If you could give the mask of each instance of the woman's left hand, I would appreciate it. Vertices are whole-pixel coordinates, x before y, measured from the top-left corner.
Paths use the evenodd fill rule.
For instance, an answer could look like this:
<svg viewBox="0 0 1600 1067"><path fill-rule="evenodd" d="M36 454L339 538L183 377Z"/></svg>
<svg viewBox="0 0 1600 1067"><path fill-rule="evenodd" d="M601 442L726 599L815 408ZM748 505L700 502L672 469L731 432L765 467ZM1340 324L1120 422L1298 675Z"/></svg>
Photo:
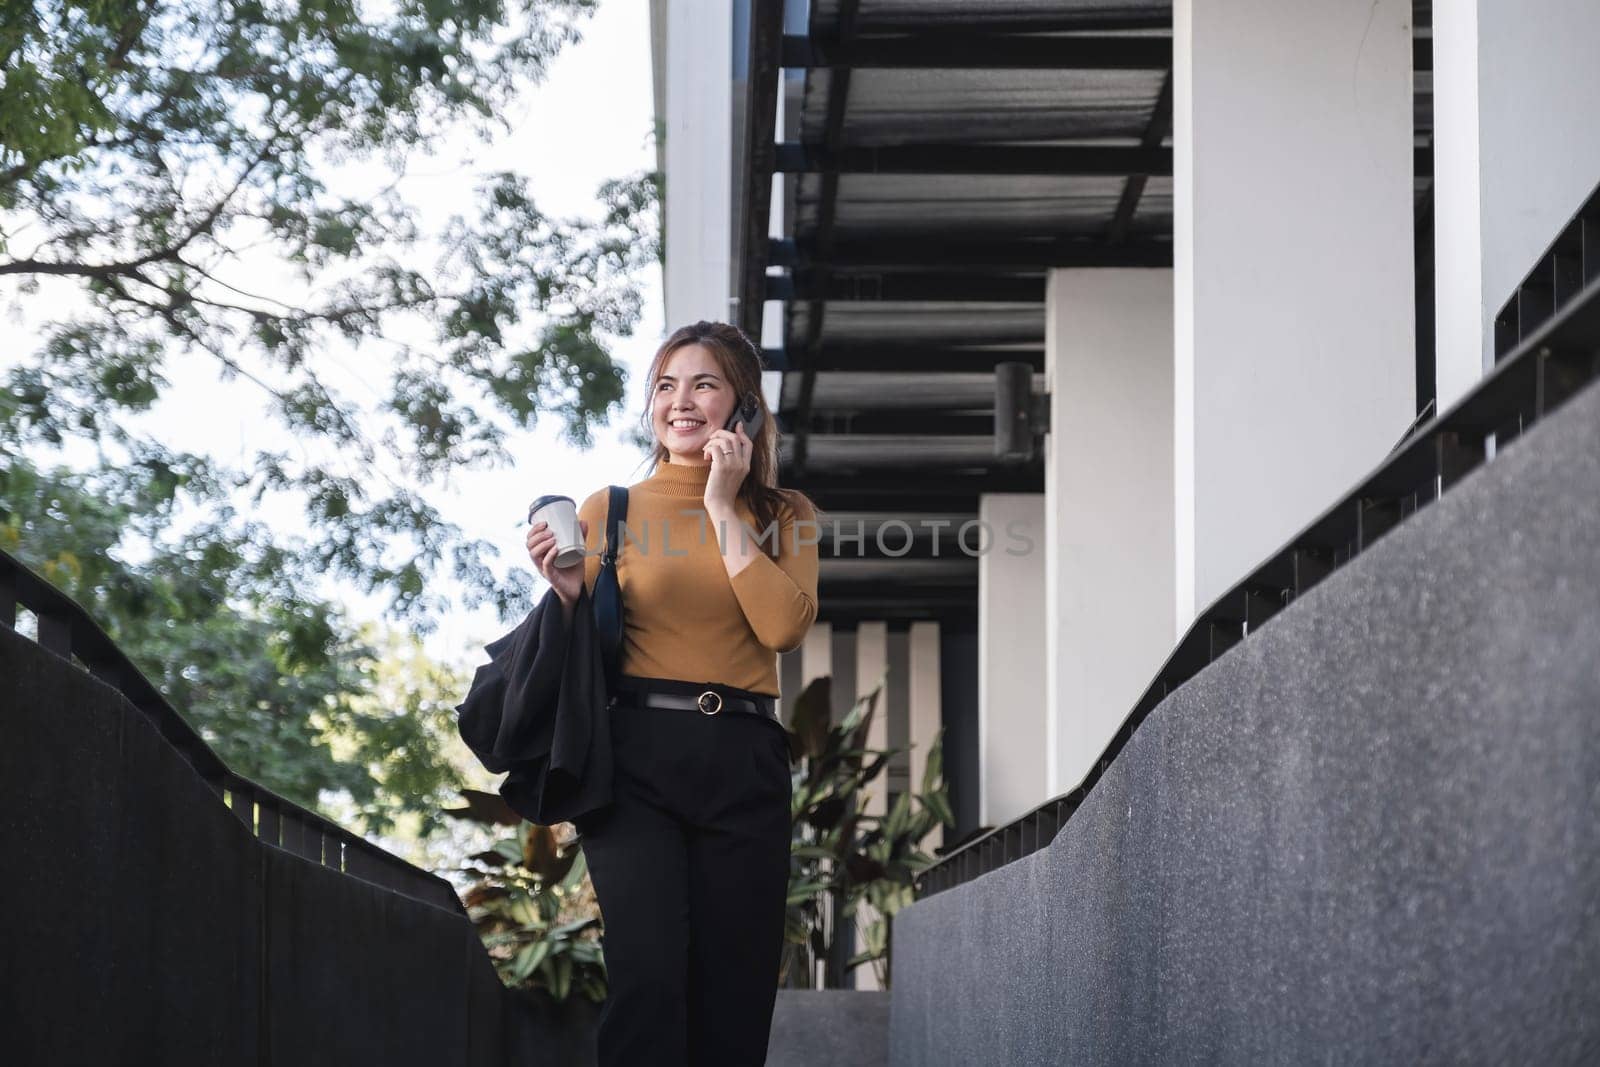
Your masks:
<svg viewBox="0 0 1600 1067"><path fill-rule="evenodd" d="M711 467L704 496L704 502L708 511L717 508L733 509L738 491L749 471L753 442L746 436L742 423L736 425L736 431L732 432L722 429L715 430L703 447L703 455L710 459Z"/></svg>

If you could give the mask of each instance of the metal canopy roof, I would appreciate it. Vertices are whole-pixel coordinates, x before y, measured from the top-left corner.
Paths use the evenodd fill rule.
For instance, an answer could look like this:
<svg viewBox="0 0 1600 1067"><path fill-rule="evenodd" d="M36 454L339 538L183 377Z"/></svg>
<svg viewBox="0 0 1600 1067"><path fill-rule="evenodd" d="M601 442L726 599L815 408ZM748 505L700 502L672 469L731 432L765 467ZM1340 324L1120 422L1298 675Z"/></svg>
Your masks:
<svg viewBox="0 0 1600 1067"><path fill-rule="evenodd" d="M783 300L783 348L767 353L772 366L784 370L778 417L784 432L781 482L809 492L831 519L895 517L920 530L928 518L975 520L980 492L1043 492L1042 459L1015 465L994 455L994 365L1015 359L1043 371L1045 278L1053 266L1170 266L1173 255L1171 0L813 0L805 35L782 35L783 0L752 0L749 96L744 137L745 183L738 204L740 324L758 334L763 300ZM976 561L951 541L924 539L903 557L887 557L869 534L860 559L855 544L823 542L822 618L948 618L976 611ZM1428 200L1431 119L1430 4L1417 2L1418 200ZM766 224L776 174L785 174L785 237L770 241ZM786 70L786 130L773 129L779 67ZM964 563L930 572L927 563Z"/></svg>

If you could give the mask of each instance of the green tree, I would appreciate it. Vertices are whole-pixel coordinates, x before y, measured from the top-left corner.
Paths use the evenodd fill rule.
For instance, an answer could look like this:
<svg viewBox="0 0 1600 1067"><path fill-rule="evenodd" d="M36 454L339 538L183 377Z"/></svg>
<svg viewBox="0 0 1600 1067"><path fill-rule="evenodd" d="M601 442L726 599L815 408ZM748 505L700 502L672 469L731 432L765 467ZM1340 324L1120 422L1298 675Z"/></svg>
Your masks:
<svg viewBox="0 0 1600 1067"><path fill-rule="evenodd" d="M306 594L315 579L256 522L234 523L227 502L217 500L211 517L189 525L173 524L180 491L202 498L221 492L203 460L192 456L179 468L148 464L108 471L40 470L20 456L0 466L0 546L78 600L233 769L306 807L317 808L324 790L347 795L356 829L386 833L407 812L425 835L439 822L438 807L462 782L445 752L454 732L452 704L465 685L460 675L427 662L412 637L380 641L371 627L356 631L333 604ZM115 545L129 546L115 551L79 551L67 546Z"/></svg>
<svg viewBox="0 0 1600 1067"><path fill-rule="evenodd" d="M90 307L48 327L31 358L9 371L0 439L14 448L79 439L178 465L157 439L135 440L125 416L151 409L166 386L165 365L178 348L213 360L220 372L255 386L288 436L320 447L262 451L240 470L211 472L234 490L255 496L289 492L302 501L313 533L302 554L318 570L388 594L394 614L423 624L440 605L438 576L455 577L470 598L506 609L527 591L526 568L498 578L485 564L494 546L467 542L420 490L460 466L505 461L504 434L554 412L578 446L623 398L625 373L612 359L606 338L629 335L640 313L640 272L659 261L656 174L643 173L604 183L600 219L555 219L538 210L523 178L490 174L446 223L430 228L398 190L408 157L455 143L449 138L507 131L506 104L538 81L595 1L257 0L46 0L0 7L0 274L26 296L46 277L76 281ZM355 345L366 378L385 377L381 402L367 411L325 383L331 345ZM258 279L264 262L294 267L295 291L273 292ZM358 178L375 171L392 180L372 189Z"/></svg>
<svg viewBox="0 0 1600 1067"><path fill-rule="evenodd" d="M507 104L541 81L549 63L578 33L595 0L94 0L0 4L0 288L21 302L48 285L75 287L82 306L0 360L0 543L78 598L235 769L308 806L324 791L341 792L379 830L401 809L432 819L446 774L436 735L442 704L414 677L397 714L373 648L330 601L330 578L385 597L390 617L422 633L452 595L510 616L527 607L529 568L496 572L497 547L470 539L429 501L427 491L460 468L506 462L505 435L553 413L576 445L623 400L625 376L609 347L638 321L642 271L659 263L659 175L641 172L602 184L598 218L557 218L540 211L522 177L489 173L442 220L430 219L402 195L408 160L509 131ZM171 365L180 354L210 361L240 392L244 419L256 397L279 429L275 444L234 466L183 451L161 433ZM328 384L333 353L351 351L379 400L357 403ZM305 513L303 534L269 527L259 505L289 501Z"/></svg>

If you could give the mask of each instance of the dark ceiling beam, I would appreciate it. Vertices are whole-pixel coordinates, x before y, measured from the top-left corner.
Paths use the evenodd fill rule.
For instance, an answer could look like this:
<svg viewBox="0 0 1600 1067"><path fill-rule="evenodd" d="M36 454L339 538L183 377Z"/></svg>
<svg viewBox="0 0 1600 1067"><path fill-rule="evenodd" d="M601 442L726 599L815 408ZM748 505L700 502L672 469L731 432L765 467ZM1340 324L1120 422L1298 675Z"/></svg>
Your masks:
<svg viewBox="0 0 1600 1067"><path fill-rule="evenodd" d="M1042 36L1041 32L990 25L968 29L926 30L862 38L848 45L800 35L784 35L780 63L785 68L926 69L1136 70L1171 70L1173 63L1173 39L1164 33L1135 36L1092 36L1090 30L1069 36ZM1433 51L1429 40L1419 38L1413 41L1413 71L1419 73L1433 71ZM1171 31L1169 17L1155 27Z"/></svg>
<svg viewBox="0 0 1600 1067"><path fill-rule="evenodd" d="M951 145L933 144L842 148L830 151L822 145L788 142L775 146L775 167L782 173L809 173L971 175L1078 177L1138 175L1149 176L1172 176L1172 151L1157 140L1139 147L1080 145L1037 146ZM1167 108L1170 123L1170 93L1168 89Z"/></svg>
<svg viewBox="0 0 1600 1067"><path fill-rule="evenodd" d="M934 540L924 532L908 543L904 530L896 528L884 532L884 544L896 554L890 555L879 552L873 531L865 530L862 542L865 553L858 557L855 553L856 544L852 539L856 530L855 524L841 524L837 540L844 554L834 554L834 534L825 517L820 528L819 559L841 568L864 561L916 563L933 560L946 560L959 557L963 551L954 532L960 525L943 530L938 541L938 555L934 554ZM977 533L968 533L969 544L976 544Z"/></svg>
<svg viewBox="0 0 1600 1067"><path fill-rule="evenodd" d="M766 293L768 299L814 301L929 301L1005 303L1042 303L1045 298L1045 280L1044 275L1011 277L984 273L943 273L939 274L874 272L869 274L842 274L820 266L815 270L788 276L768 276Z"/></svg>
<svg viewBox="0 0 1600 1067"><path fill-rule="evenodd" d="M765 350L770 366L811 371L872 371L932 373L949 372L992 372L996 364L1003 362L1027 362L1037 371L1044 370L1043 348L1001 349L976 349L934 345L893 344L829 344L810 356L804 367L780 350Z"/></svg>
<svg viewBox="0 0 1600 1067"><path fill-rule="evenodd" d="M800 488L827 512L872 510L876 512L893 512L907 517L929 512L959 512L976 514L981 490L975 487L964 487L953 492L924 486L916 491L909 489L892 496L879 491L876 486L850 486L849 482L840 484L814 481L806 487L785 483L785 488ZM1042 492L1042 474L1039 483Z"/></svg>
<svg viewBox="0 0 1600 1067"><path fill-rule="evenodd" d="M785 173L919 175L1037 176L1064 177L1127 176L1131 178L1168 177L1172 176L1172 150L1160 144L1171 132L1172 91L1170 77L1163 87L1140 147L1070 145L1051 146L912 145L829 149L816 145L788 142L775 146L775 168ZM1432 149L1427 145L1414 147L1413 170L1418 177L1432 175Z"/></svg>
<svg viewBox="0 0 1600 1067"><path fill-rule="evenodd" d="M871 396L863 396L847 409L820 409L814 399L807 432L819 434L961 435L979 437L993 436L994 418L991 399L990 410L980 413L968 411L871 410Z"/></svg>
<svg viewBox="0 0 1600 1067"><path fill-rule="evenodd" d="M746 156L742 170L743 183L739 304L736 313L738 325L758 343L761 335L771 197L774 169L775 131L783 22L784 0L751 0L747 92L744 119L744 141Z"/></svg>
<svg viewBox="0 0 1600 1067"><path fill-rule="evenodd" d="M1043 492L1043 468L1041 462L1021 467L999 465L982 471L955 474L946 470L879 470L832 473L825 470L782 481L785 486L799 489L814 498L821 507L855 511L863 510L912 512L927 511L976 511L978 494L997 492Z"/></svg>
<svg viewBox="0 0 1600 1067"><path fill-rule="evenodd" d="M900 603L883 601L861 596L837 597L824 597L819 594L817 620L835 626L851 626L868 621L937 621L943 626L974 626L977 618L977 598L975 593L963 602L953 602L947 599L915 601Z"/></svg>
<svg viewBox="0 0 1600 1067"><path fill-rule="evenodd" d="M918 620L940 618L951 612L976 611L979 591L977 586L910 592L888 581L841 588L818 585L818 618L836 624L842 620L861 621L876 619Z"/></svg>
<svg viewBox="0 0 1600 1067"><path fill-rule="evenodd" d="M944 556L913 559L887 556L834 556L831 549L831 535L825 525L819 551L819 582L843 588L871 583L892 582L903 586L906 591L935 590L959 590L976 587L979 579L981 549L992 548L998 532L1003 538L1005 531L985 530L974 519L965 532L967 550L958 549Z"/></svg>
<svg viewBox="0 0 1600 1067"><path fill-rule="evenodd" d="M1170 240L1140 240L1109 247L1099 239L1078 237L990 239L952 239L914 235L885 235L834 240L828 265L835 269L864 268L954 268L968 270L1032 271L1060 267L1171 267L1174 259ZM771 239L767 260L770 265L802 269L820 265L811 242L800 243L787 239Z"/></svg>
<svg viewBox="0 0 1600 1067"><path fill-rule="evenodd" d="M893 6L879 5L860 30L864 35L939 33L1105 33L1172 30L1173 18L1170 8L1108 14L1085 14L1060 5L1038 6L1030 12L1014 14L989 14L984 5L971 4L958 8L949 5L939 24L931 25L913 4L896 11Z"/></svg>
<svg viewBox="0 0 1600 1067"><path fill-rule="evenodd" d="M1149 174L1131 173L1126 182L1107 234L1107 244L1120 247L1125 241L1132 221L1148 180ZM1172 130L1173 76L1169 70L1141 141L1141 150L1157 150Z"/></svg>
<svg viewBox="0 0 1600 1067"><path fill-rule="evenodd" d="M861 37L852 43L835 43L797 35L785 35L782 47L782 65L787 68L924 69L1141 70L1168 70L1173 62L1172 38L1164 35L1118 36L1042 36L1032 33L977 32L964 30L930 31L894 36Z"/></svg>
<svg viewBox="0 0 1600 1067"><path fill-rule="evenodd" d="M897 563L908 561L946 560L960 558L964 552L961 539L963 527L978 518L976 512L937 513L928 514L901 512L850 512L833 509L824 517L820 526L819 558L832 561L820 570L824 580L838 570L866 561ZM862 534L859 542L851 539L858 530ZM976 543L968 533L968 544Z"/></svg>
<svg viewBox="0 0 1600 1067"><path fill-rule="evenodd" d="M830 72L828 83L828 96L822 144L826 151L836 152L843 144L843 130L852 70L847 67ZM833 240L838 188L838 174L823 174L818 205L815 238L820 260L825 264L830 257ZM808 372L803 374L796 420L797 429L789 469L797 474L805 472L807 457L807 428L814 385L814 376ZM839 0L831 37L840 47L848 49L855 41L859 0ZM824 299L813 297L807 310L807 331L800 348L806 354L814 354L820 344L826 308ZM828 272L825 265L819 272L820 290L826 291ZM763 278L763 282L771 292L771 280Z"/></svg>

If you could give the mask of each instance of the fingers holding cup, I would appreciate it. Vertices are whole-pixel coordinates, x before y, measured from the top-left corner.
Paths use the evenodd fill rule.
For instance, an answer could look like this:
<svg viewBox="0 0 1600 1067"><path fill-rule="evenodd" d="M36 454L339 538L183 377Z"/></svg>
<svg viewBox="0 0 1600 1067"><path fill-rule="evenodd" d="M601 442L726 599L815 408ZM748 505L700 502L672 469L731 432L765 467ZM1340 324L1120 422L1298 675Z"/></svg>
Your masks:
<svg viewBox="0 0 1600 1067"><path fill-rule="evenodd" d="M553 564L552 553L556 543L556 537L544 521L531 524L525 540L529 556L541 576L549 581L550 569Z"/></svg>

